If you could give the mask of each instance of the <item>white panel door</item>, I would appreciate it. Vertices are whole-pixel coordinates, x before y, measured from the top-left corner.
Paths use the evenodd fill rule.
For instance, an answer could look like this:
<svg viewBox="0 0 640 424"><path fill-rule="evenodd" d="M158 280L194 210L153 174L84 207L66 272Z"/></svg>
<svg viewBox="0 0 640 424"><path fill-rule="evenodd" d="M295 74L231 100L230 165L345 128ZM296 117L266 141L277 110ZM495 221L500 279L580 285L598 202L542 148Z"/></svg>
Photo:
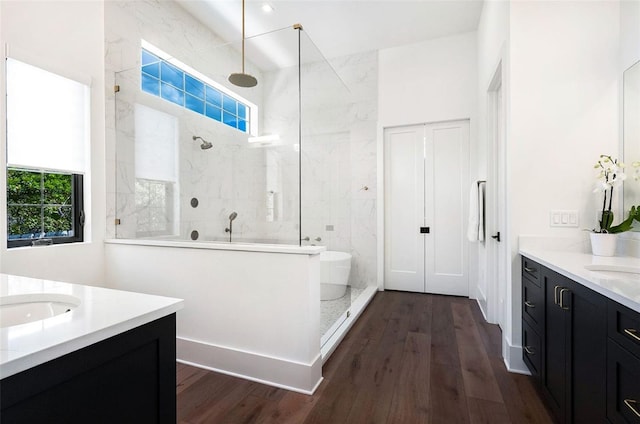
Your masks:
<svg viewBox="0 0 640 424"><path fill-rule="evenodd" d="M424 125L385 129L385 136L385 289L419 292L425 292L424 257L424 236L419 233L419 227L424 225Z"/></svg>
<svg viewBox="0 0 640 424"><path fill-rule="evenodd" d="M469 292L468 283L467 243L465 237L468 202L468 165L469 121L456 121L451 122L385 129L385 289L467 296ZM420 233L420 227L428 227L429 233Z"/></svg>
<svg viewBox="0 0 640 424"><path fill-rule="evenodd" d="M425 127L425 147L426 157L425 194L426 204L425 213L426 223L430 228L430 233L425 235L426 292L432 293L465 296L469 296L468 269L468 246L466 238L469 179L468 172L469 121L456 121L446 123L430 124Z"/></svg>

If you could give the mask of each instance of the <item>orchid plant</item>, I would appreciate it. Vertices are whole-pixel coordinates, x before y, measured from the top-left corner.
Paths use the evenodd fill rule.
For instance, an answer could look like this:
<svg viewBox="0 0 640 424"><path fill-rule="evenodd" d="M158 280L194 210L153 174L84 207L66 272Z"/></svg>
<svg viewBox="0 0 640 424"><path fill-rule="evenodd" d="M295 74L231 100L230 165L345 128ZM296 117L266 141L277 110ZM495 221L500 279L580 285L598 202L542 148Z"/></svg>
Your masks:
<svg viewBox="0 0 640 424"><path fill-rule="evenodd" d="M636 169L635 170L633 175L633 179L636 181L640 181L640 161L637 161L632 163L632 167Z"/></svg>
<svg viewBox="0 0 640 424"><path fill-rule="evenodd" d="M599 229L592 230L597 233L608 233L613 234L627 231L632 228L634 219L640 222L640 207L632 206L628 218L619 224L613 227L614 215L612 211L612 207L614 188L620 185L626 178L626 176L623 169L625 165L609 155L601 155L594 168L599 170L598 181L594 192L604 192L603 201L602 212L599 224ZM640 180L640 162L635 162L631 165L636 168L633 177L636 181Z"/></svg>

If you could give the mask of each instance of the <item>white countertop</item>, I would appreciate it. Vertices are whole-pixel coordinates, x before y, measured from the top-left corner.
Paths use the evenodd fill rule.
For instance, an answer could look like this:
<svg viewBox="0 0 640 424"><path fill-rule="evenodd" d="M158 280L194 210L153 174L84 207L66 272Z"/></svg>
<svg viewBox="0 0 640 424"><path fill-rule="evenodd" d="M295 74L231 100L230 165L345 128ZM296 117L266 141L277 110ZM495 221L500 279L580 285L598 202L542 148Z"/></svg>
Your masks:
<svg viewBox="0 0 640 424"><path fill-rule="evenodd" d="M627 279L607 276L597 271L590 271L584 266L591 265L605 266L609 265L636 268L640 267L640 258L634 257L607 257L595 256L589 253L570 251L556 251L534 246L520 247L520 254L605 296L635 311L640 313L640 276Z"/></svg>
<svg viewBox="0 0 640 424"><path fill-rule="evenodd" d="M54 293L71 295L80 299L82 303L70 312L42 320L0 329L0 379L7 377L134 328L171 314L182 308L183 301L178 299L46 280L0 274L0 296L41 293Z"/></svg>

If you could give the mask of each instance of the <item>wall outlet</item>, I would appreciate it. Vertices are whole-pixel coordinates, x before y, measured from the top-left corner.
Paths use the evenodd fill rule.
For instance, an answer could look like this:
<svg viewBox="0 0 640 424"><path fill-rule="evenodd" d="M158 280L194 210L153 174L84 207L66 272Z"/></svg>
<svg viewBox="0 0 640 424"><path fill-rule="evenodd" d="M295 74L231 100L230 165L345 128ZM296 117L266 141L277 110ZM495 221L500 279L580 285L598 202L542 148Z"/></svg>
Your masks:
<svg viewBox="0 0 640 424"><path fill-rule="evenodd" d="M579 218L578 211L572 210L552 210L550 213L550 227L579 227Z"/></svg>

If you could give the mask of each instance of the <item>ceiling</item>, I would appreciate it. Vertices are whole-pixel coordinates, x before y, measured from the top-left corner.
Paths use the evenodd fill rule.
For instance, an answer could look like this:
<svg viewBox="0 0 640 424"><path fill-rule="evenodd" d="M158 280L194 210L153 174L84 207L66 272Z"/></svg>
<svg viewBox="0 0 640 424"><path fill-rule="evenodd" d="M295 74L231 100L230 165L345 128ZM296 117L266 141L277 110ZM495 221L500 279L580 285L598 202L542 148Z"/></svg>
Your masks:
<svg viewBox="0 0 640 424"><path fill-rule="evenodd" d="M394 47L476 30L482 8L482 0L384 0L246 0L246 38L301 23L306 33L326 58L333 58L356 53ZM235 42L241 39L241 0L176 0L179 4L227 42ZM252 58L262 69L284 65L275 63L268 64ZM274 9L266 14L261 7L266 3Z"/></svg>

